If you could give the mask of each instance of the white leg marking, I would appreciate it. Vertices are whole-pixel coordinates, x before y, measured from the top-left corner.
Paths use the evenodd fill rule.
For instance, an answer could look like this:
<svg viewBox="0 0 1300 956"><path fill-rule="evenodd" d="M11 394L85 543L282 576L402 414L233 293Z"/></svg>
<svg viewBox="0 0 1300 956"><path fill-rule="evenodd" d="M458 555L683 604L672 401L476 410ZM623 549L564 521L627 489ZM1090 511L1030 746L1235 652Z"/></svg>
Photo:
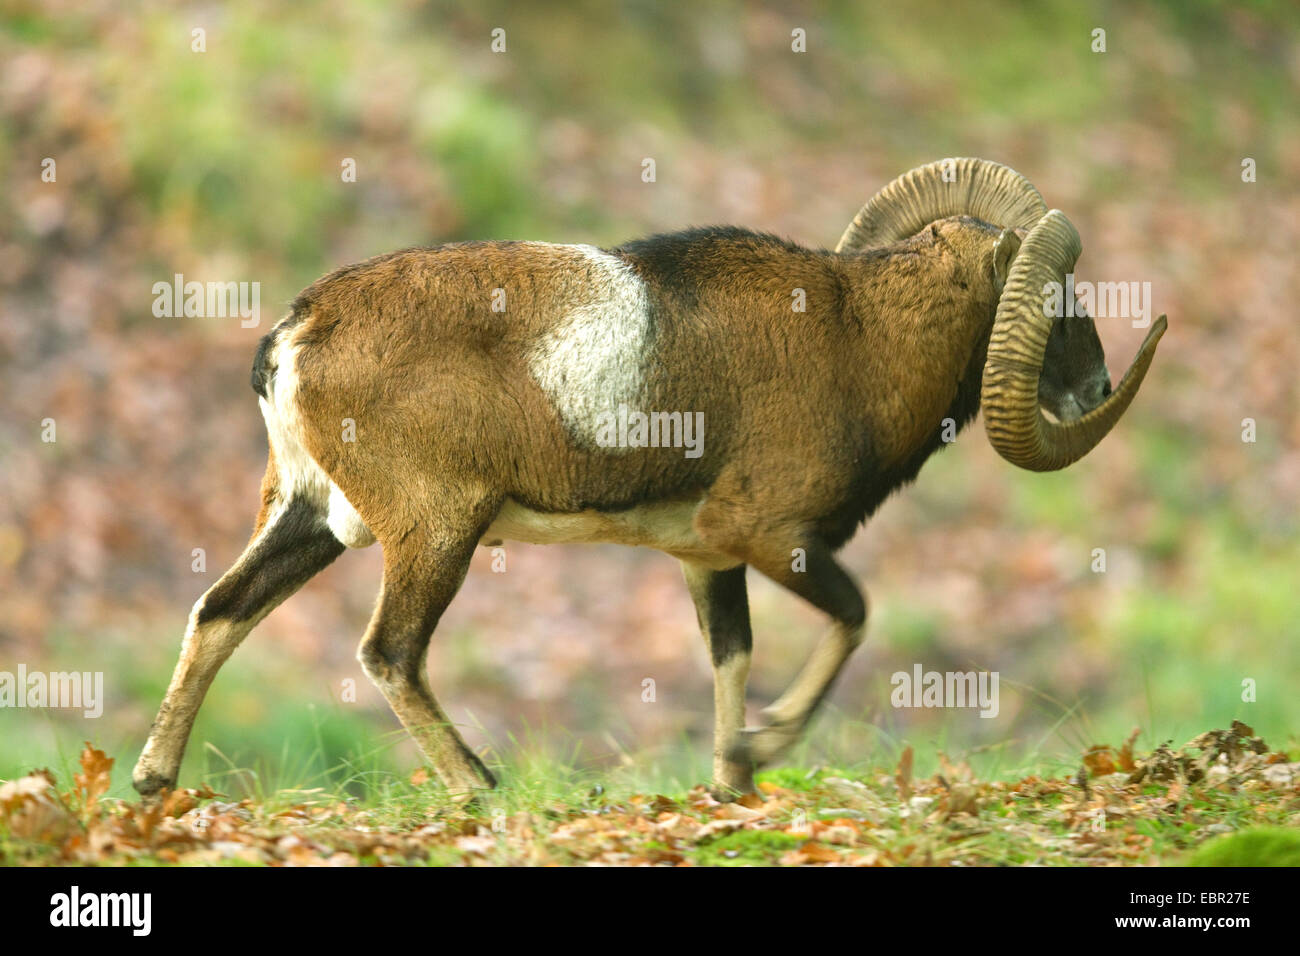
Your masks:
<svg viewBox="0 0 1300 956"><path fill-rule="evenodd" d="M268 525L273 524L291 500L303 497L323 510L331 500L332 482L303 446L300 437L302 433L301 417L296 401L296 352L291 341L291 331L282 334L275 347L275 369L266 398L259 399L275 461L279 484L278 500L268 517Z"/></svg>
<svg viewBox="0 0 1300 956"><path fill-rule="evenodd" d="M329 501L327 523L334 536L348 548L364 548L373 544L376 540L342 492L334 483L330 481Z"/></svg>

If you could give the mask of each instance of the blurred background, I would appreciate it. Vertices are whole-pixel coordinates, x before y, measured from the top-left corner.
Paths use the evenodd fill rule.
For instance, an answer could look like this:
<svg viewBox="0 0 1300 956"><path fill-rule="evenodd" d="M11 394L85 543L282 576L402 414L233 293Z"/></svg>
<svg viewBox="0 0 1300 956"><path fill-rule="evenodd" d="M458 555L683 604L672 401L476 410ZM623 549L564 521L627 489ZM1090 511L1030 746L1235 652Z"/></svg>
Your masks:
<svg viewBox="0 0 1300 956"><path fill-rule="evenodd" d="M1076 764L1080 746L1118 741L1139 726L1146 746L1243 719L1277 748L1294 739L1300 713L1300 383L1300 270L1300 10L1289 2L958 4L573 2L562 5L244 1L174 5L8 0L0 20L0 671L103 671L105 715L0 708L0 779L40 766L65 767L86 739L133 764L170 675L189 607L243 549L256 511L267 442L247 376L256 344L302 287L336 266L402 247L481 237L606 244L692 225L735 223L829 248L871 193L912 166L950 155L981 156L1015 166L1076 223L1085 243L1079 278L1146 282L1171 324L1141 398L1100 449L1064 473L1030 475L997 459L977 423L886 506L843 554L874 599L869 636L794 764L870 765L913 743L920 767L937 749L1013 765ZM491 762L535 759L690 783L707 778L712 704L709 665L675 561L645 549L508 545L505 574L483 549L433 640L429 670L435 692ZM198 720L181 782L330 785L359 771L408 774L420 759L353 658L379 586L380 553L349 552L260 626L221 673ZM793 675L823 625L816 614L750 573L756 644L751 704L767 704ZM888 675L921 664L925 670L995 669L1001 676L1001 712L892 709ZM154 317L152 285L179 272L189 281L259 281L262 319ZM1097 321L1114 373L1127 365L1144 332L1119 319ZM656 181L642 182L642 159L655 159ZM806 52L792 52L792 30L806 31ZM491 51L493 29L504 28L506 52ZM43 159L56 160L56 181L42 181ZM43 420L55 420L57 441L42 441Z"/></svg>

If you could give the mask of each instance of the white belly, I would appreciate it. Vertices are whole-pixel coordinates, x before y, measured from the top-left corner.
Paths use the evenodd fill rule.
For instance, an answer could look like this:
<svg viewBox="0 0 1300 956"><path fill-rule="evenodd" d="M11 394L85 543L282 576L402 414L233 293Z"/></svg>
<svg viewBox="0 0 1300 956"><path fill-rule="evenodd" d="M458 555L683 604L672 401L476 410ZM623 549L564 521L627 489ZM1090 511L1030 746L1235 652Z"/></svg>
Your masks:
<svg viewBox="0 0 1300 956"><path fill-rule="evenodd" d="M604 542L649 547L720 568L734 567L741 562L707 549L696 532L692 522L701 500L646 504L618 512L585 511L565 514L538 512L508 499L481 539L480 544L492 546L506 540L535 544Z"/></svg>

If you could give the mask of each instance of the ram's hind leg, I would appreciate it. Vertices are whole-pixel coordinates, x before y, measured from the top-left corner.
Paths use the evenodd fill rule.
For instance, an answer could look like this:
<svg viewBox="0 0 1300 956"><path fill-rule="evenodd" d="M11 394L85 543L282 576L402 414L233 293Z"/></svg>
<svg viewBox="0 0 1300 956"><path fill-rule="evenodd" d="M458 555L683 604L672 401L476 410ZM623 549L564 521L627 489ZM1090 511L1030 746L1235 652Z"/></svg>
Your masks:
<svg viewBox="0 0 1300 956"><path fill-rule="evenodd" d="M143 751L133 771L133 786L145 797L174 786L197 711L218 670L253 627L274 608L335 559L345 548L328 529L323 509L300 497L282 505L275 498L273 462L256 531L240 558L193 606L176 669Z"/></svg>
<svg viewBox="0 0 1300 956"><path fill-rule="evenodd" d="M735 761L730 755L738 742L744 725L746 689L752 650L752 638L745 581L745 566L718 572L703 565L682 560L683 573L695 606L700 627L710 654L714 675L715 720L713 746L713 780L715 797L723 801L754 791L753 766L748 760Z"/></svg>
<svg viewBox="0 0 1300 956"><path fill-rule="evenodd" d="M432 694L426 674L426 655L432 632L463 581L475 546L499 504L479 496L463 495L458 497L440 496L438 514L421 514L404 534L387 536L377 531L384 553L383 581L379 602L358 653L359 660L456 801L472 800L476 791L495 787L494 776L467 746Z"/></svg>

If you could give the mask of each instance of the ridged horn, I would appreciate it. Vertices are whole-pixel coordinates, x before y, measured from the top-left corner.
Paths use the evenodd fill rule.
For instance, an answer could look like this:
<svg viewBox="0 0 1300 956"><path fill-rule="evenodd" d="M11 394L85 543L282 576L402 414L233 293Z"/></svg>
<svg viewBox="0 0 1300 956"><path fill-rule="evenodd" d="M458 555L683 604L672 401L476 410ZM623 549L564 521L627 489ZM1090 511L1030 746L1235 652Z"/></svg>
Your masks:
<svg viewBox="0 0 1300 956"><path fill-rule="evenodd" d="M1154 357L1156 345L1168 326L1166 316L1158 317L1118 387L1097 407L1077 420L1059 423L1048 421L1039 409L1038 386L1046 345L1055 317L1045 314L1046 286L1053 281L1064 286L1064 276L1072 271L1082 249L1078 233L1062 212L1052 209L1031 229L1013 263L998 305L983 375L981 400L986 431L994 448L1009 462L1032 471L1058 470L1078 460L1096 446L1122 416L1136 394Z"/></svg>
<svg viewBox="0 0 1300 956"><path fill-rule="evenodd" d="M1047 213L1047 207L1037 189L1023 176L1007 166L979 158L954 158L937 161L915 168L884 187L864 205L836 245L836 253L847 253L889 244L914 235L931 222L954 215L969 215L1001 228L1031 228Z"/></svg>

